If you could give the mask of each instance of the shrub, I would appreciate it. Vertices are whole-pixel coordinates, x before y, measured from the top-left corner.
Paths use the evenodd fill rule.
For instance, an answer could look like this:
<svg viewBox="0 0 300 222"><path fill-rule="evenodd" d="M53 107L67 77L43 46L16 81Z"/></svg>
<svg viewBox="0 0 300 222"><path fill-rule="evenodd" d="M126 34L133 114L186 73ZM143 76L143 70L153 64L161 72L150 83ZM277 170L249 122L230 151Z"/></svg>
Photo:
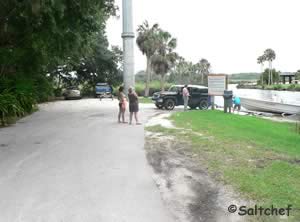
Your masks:
<svg viewBox="0 0 300 222"><path fill-rule="evenodd" d="M2 125L5 125L5 120L7 117L20 116L24 115L24 110L21 105L17 98L12 94L6 91L5 91L1 94L0 95L0 111L1 121Z"/></svg>
<svg viewBox="0 0 300 222"><path fill-rule="evenodd" d="M300 91L300 85L298 84L292 84L288 86L288 90L293 91Z"/></svg>
<svg viewBox="0 0 300 222"><path fill-rule="evenodd" d="M283 85L279 84L275 85L273 87L274 90L280 90L284 89Z"/></svg>
<svg viewBox="0 0 300 222"><path fill-rule="evenodd" d="M161 89L160 82L158 81L152 81L150 84L149 93L150 97L153 93L161 91ZM145 83L143 82L138 82L137 84L136 82L135 89L136 93L140 96L144 96L145 87ZM169 83L165 83L165 89L167 90L172 85L174 84Z"/></svg>
<svg viewBox="0 0 300 222"><path fill-rule="evenodd" d="M84 97L94 97L95 95L95 88L89 85L90 84L86 84L82 86L81 91L81 95Z"/></svg>
<svg viewBox="0 0 300 222"><path fill-rule="evenodd" d="M62 88L58 88L54 89L53 93L54 91L54 96L57 97L61 97L62 95Z"/></svg>
<svg viewBox="0 0 300 222"><path fill-rule="evenodd" d="M34 94L23 92L18 92L16 95L16 99L17 99L20 105L26 114L27 113L32 113L34 111L34 107L36 103L36 101L33 95Z"/></svg>
<svg viewBox="0 0 300 222"><path fill-rule="evenodd" d="M38 79L37 77L33 83L33 96L34 94L38 103L42 102L46 102L50 96L53 96L53 87L51 83L47 78L43 76L39 76Z"/></svg>

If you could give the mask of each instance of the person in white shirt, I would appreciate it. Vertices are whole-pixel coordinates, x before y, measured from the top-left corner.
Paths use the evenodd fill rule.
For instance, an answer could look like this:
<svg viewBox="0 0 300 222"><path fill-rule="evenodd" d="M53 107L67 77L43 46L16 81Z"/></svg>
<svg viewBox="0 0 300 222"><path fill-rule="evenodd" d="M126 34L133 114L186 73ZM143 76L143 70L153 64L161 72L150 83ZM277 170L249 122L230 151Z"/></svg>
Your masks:
<svg viewBox="0 0 300 222"><path fill-rule="evenodd" d="M188 90L188 86L186 84L183 89L182 93L184 104L184 111L187 111L188 102L190 94Z"/></svg>

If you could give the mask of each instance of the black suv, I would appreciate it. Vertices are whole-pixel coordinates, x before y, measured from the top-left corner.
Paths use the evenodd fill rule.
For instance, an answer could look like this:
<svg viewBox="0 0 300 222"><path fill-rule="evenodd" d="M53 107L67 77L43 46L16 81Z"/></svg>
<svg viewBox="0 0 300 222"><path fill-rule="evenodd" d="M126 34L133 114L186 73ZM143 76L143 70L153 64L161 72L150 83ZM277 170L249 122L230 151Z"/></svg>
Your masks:
<svg viewBox="0 0 300 222"><path fill-rule="evenodd" d="M154 93L152 99L157 107L157 108L162 109L164 108L168 110L173 110L175 106L184 105L183 101L182 92L184 85L172 85L169 90L164 92L158 92ZM209 103L208 88L204 86L196 85L189 85L188 88L190 95L189 102L188 104L191 109L195 109L199 106L199 109L206 109L209 107Z"/></svg>

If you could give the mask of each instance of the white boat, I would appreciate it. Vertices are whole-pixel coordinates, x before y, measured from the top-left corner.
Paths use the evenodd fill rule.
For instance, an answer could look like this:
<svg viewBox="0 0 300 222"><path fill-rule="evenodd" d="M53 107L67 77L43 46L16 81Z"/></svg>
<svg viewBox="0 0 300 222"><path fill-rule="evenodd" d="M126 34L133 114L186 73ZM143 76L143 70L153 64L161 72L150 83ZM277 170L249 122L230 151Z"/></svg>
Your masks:
<svg viewBox="0 0 300 222"><path fill-rule="evenodd" d="M285 103L276 102L261 100L252 99L248 98L240 97L241 102L241 106L249 110L254 111L271 112L276 113L295 114L300 114L300 105L284 104Z"/></svg>

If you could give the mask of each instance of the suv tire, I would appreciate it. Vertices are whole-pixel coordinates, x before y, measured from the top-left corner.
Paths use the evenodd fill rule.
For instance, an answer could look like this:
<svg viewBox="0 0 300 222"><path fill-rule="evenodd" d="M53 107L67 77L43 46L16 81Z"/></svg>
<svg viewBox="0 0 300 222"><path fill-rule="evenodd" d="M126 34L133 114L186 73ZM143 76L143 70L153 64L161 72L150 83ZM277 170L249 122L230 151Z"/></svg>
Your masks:
<svg viewBox="0 0 300 222"><path fill-rule="evenodd" d="M172 110L176 107L174 106L176 105L174 100L172 99L167 99L164 104L165 109L168 110Z"/></svg>
<svg viewBox="0 0 300 222"><path fill-rule="evenodd" d="M191 110L192 108L192 110L197 108L197 105L190 105L191 106L189 106Z"/></svg>
<svg viewBox="0 0 300 222"><path fill-rule="evenodd" d="M204 100L201 100L199 105L199 109L202 110L207 110L208 108L208 101Z"/></svg>
<svg viewBox="0 0 300 222"><path fill-rule="evenodd" d="M162 104L158 105L160 104L155 104L158 109L163 109L163 105Z"/></svg>

